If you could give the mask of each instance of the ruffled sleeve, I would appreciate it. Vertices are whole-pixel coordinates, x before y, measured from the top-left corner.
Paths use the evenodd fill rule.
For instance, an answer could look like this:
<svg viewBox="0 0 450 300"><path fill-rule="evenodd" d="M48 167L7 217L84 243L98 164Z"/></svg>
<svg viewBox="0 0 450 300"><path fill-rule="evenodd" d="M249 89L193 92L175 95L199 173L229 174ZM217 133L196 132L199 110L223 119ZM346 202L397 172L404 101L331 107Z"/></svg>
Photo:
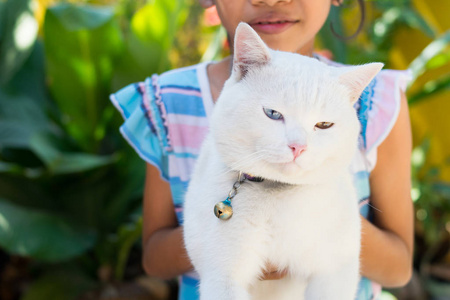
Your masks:
<svg viewBox="0 0 450 300"><path fill-rule="evenodd" d="M363 147L365 151L368 163L368 167L370 171L375 167L377 156L377 148L386 138L392 129L397 119L400 109L401 92L405 91L407 84L411 79L410 71L386 70L382 70L368 86L361 95L359 103L357 107L358 114L361 124L361 134Z"/></svg>
<svg viewBox="0 0 450 300"><path fill-rule="evenodd" d="M143 82L128 85L109 97L112 102L122 115L124 122L120 128L120 132L127 141L135 150L142 159L158 168L163 179L168 180L167 152L171 151L170 142L168 139L166 119L166 112L159 93L158 76L154 75L150 78L148 78Z"/></svg>

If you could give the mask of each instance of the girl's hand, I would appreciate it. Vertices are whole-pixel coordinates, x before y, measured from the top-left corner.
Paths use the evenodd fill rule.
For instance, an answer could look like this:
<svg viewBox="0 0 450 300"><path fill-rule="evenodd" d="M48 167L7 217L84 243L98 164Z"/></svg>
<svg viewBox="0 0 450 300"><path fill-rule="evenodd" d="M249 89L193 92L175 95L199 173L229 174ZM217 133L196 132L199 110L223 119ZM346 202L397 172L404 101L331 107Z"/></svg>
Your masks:
<svg viewBox="0 0 450 300"><path fill-rule="evenodd" d="M281 270L276 266L270 263L267 263L262 277L261 276L260 280L278 280L283 278L288 274L287 269Z"/></svg>

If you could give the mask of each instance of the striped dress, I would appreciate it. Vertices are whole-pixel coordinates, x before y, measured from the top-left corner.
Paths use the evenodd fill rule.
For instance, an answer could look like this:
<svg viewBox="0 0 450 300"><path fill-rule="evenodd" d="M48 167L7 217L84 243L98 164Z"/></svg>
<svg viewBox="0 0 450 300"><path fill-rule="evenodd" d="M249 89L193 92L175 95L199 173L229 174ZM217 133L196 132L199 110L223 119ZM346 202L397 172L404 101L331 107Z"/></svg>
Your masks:
<svg viewBox="0 0 450 300"><path fill-rule="evenodd" d="M121 113L125 121L120 128L121 133L142 159L158 168L163 179L169 182L176 215L180 225L183 225L183 200L196 159L209 127L209 118L213 109L213 102L206 70L208 63L203 63L193 66L174 70L147 78L144 82L132 84L111 95L111 101ZM354 176L354 183L357 189L361 214L370 220L370 193L369 176L376 164L377 148L387 136L395 123L400 109L400 90L404 90L410 74L404 71L382 70L363 92L355 108L361 123L360 150L355 157L351 166ZM198 300L198 277L194 271L180 276L179 300ZM381 291L381 286L365 278L361 278L358 291L358 300L376 299ZM340 65L317 56L319 60L331 65Z"/></svg>

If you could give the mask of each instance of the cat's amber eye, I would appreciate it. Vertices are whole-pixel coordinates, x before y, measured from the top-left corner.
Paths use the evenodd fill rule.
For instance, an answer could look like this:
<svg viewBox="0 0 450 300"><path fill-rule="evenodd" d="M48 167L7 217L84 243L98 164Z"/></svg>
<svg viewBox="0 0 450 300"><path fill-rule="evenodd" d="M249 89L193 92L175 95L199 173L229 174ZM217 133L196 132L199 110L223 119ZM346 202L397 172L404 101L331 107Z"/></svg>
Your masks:
<svg viewBox="0 0 450 300"><path fill-rule="evenodd" d="M321 129L327 129L333 126L335 124L331 122L319 122L317 123L316 123L315 127Z"/></svg>
<svg viewBox="0 0 450 300"><path fill-rule="evenodd" d="M271 119L276 120L281 120L283 119L283 115L277 111L273 110L274 109L263 108L265 115Z"/></svg>

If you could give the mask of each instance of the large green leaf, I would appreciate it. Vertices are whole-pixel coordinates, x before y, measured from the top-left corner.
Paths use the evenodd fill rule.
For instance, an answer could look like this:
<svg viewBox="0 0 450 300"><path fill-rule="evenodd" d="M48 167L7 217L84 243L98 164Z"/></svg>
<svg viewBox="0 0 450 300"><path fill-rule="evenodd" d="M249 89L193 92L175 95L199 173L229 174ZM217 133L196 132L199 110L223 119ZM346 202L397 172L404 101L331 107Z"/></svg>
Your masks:
<svg viewBox="0 0 450 300"><path fill-rule="evenodd" d="M122 57L116 70L114 81L114 87L119 88L129 83L143 80L146 77L153 73L161 73L170 68L169 55L177 32L186 19L188 11L187 7L184 1L162 0L153 1L139 9L132 17L130 31L127 35L126 46L126 52Z"/></svg>
<svg viewBox="0 0 450 300"><path fill-rule="evenodd" d="M140 39L144 41L156 42L161 45L161 47L166 49L172 45L177 30L185 21L187 15L187 11L183 1L159 0L148 4L139 10L133 17L131 24L133 30Z"/></svg>
<svg viewBox="0 0 450 300"><path fill-rule="evenodd" d="M123 47L121 32L111 9L102 8L88 5L60 4L51 8L47 11L44 25L45 47L47 58L47 66L50 90L63 116L64 125L69 133L85 151L96 153L102 136L94 133L103 130L104 123L100 122L104 117L105 108L109 103L108 98L115 59L121 54Z"/></svg>
<svg viewBox="0 0 450 300"><path fill-rule="evenodd" d="M10 91L14 91L30 98L38 105L42 107L41 110L47 110L51 103L48 96L48 92L46 84L45 71L45 60L43 44L41 40L37 40L35 43L31 53L20 69L15 74L8 83L7 87Z"/></svg>
<svg viewBox="0 0 450 300"><path fill-rule="evenodd" d="M425 20L420 12L415 9L411 8L409 8L405 10L404 9L403 14L404 22L411 28L417 29L429 37L433 39L436 38L436 37L438 30L435 28Z"/></svg>
<svg viewBox="0 0 450 300"><path fill-rule="evenodd" d="M0 148L10 147L15 148L29 148L31 136L39 132L49 130L50 126L47 118L38 103L26 95L4 90L0 88Z"/></svg>
<svg viewBox="0 0 450 300"><path fill-rule="evenodd" d="M441 92L445 90L450 90L450 75L449 75L441 77L435 80L428 81L423 87L421 90L412 95L408 97L408 100L409 104L414 104L429 97Z"/></svg>
<svg viewBox="0 0 450 300"><path fill-rule="evenodd" d="M110 21L112 16L114 12L112 7L102 6L92 6L74 5L66 3L61 4L51 8L51 13L55 15L64 27L66 29L69 31L75 31L89 29L95 29L100 27L104 25Z"/></svg>
<svg viewBox="0 0 450 300"><path fill-rule="evenodd" d="M80 172L86 171L107 165L113 162L115 158L112 156L102 156L86 153L82 153L64 152L58 149L58 142L55 137L48 134L37 134L32 137L30 146L34 152L46 165L49 171L53 174L60 174Z"/></svg>
<svg viewBox="0 0 450 300"><path fill-rule="evenodd" d="M376 45L378 49L385 49L390 48L393 36L395 36L395 32L398 27L403 26L419 30L431 38L435 38L437 30L427 23L420 13L416 10L407 5L399 6L397 5L385 10L381 16L373 22L370 32L371 41Z"/></svg>
<svg viewBox="0 0 450 300"><path fill-rule="evenodd" d="M10 253L24 256L28 256L41 261L55 262L66 260L83 253L94 245L96 238L95 234L91 231L86 229L81 226L70 223L63 217L45 212L35 211L22 207L14 205L4 200L0 199L0 245Z"/></svg>
<svg viewBox="0 0 450 300"><path fill-rule="evenodd" d="M426 71L429 70L441 67L450 63L450 29L432 42L421 52L419 56L414 59L409 66L412 71L413 78L413 82L421 75Z"/></svg>
<svg viewBox="0 0 450 300"><path fill-rule="evenodd" d="M30 54L37 36L38 28L38 24L34 17L32 9L32 0L9 0L1 4L0 15L0 84L3 85L7 83L21 67Z"/></svg>

